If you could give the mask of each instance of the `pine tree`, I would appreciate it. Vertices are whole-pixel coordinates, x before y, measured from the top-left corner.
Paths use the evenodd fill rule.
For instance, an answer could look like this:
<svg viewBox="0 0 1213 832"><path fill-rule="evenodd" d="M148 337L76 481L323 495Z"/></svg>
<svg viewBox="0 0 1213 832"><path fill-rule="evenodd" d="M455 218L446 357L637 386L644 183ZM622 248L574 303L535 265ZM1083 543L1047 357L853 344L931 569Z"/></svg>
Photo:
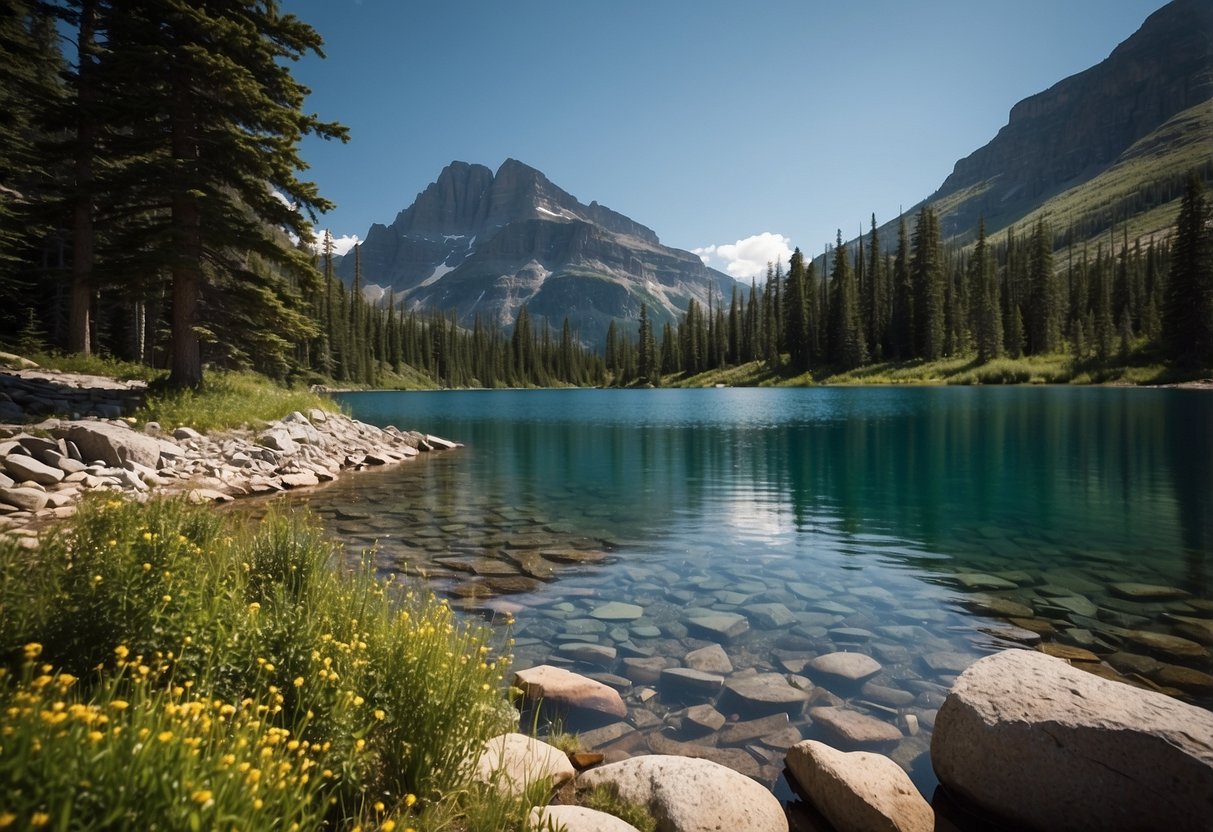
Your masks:
<svg viewBox="0 0 1213 832"><path fill-rule="evenodd" d="M943 355L945 335L944 281L937 216L931 206L924 205L920 210L912 241L913 251L909 271L914 293L914 317L915 351L918 356L934 361Z"/></svg>
<svg viewBox="0 0 1213 832"><path fill-rule="evenodd" d="M316 280L309 256L285 243L275 229L285 229L307 240L312 236L308 217L331 207L314 185L295 176L306 167L297 149L303 135L346 139L346 129L301 111L307 89L293 79L288 63L312 53L323 57L321 36L293 15L280 13L275 4L252 4L230 0L185 4L169 0L125 0L109 31L108 49L114 56L109 82L128 94L127 157L136 160L124 168L116 201L129 205L169 205L168 210L147 213L145 227L126 229L127 241L137 235L144 274L163 269L172 277L171 384L192 387L203 381L199 329L224 330L212 343L225 348L250 340L256 355L290 346L277 332L310 334L311 324L295 311L284 271L305 282ZM252 258L275 268L256 268Z"/></svg>
<svg viewBox="0 0 1213 832"><path fill-rule="evenodd" d="M1061 345L1061 326L1062 306L1060 293L1053 267L1053 252L1052 235L1042 218L1037 221L1029 244L1030 248L1028 270L1029 289L1028 352L1032 354L1044 354L1057 351Z"/></svg>
<svg viewBox="0 0 1213 832"><path fill-rule="evenodd" d="M1004 344L1001 307L999 296L999 286L995 266L987 242L984 219L979 222L978 238L969 264L971 292L974 301L973 322L978 358L983 364L1002 355Z"/></svg>
<svg viewBox="0 0 1213 832"><path fill-rule="evenodd" d="M890 308L889 339L892 356L900 360L906 360L914 354L915 334L914 324L915 318L913 285L911 281L909 262L910 253L907 229L904 215L899 220L897 249L895 255L892 274L892 299Z"/></svg>
<svg viewBox="0 0 1213 832"><path fill-rule="evenodd" d="M1213 210L1206 199L1198 176L1193 171L1187 179L1177 220L1170 268L1164 299L1162 322L1166 349L1172 361L1181 366L1213 367L1213 225Z"/></svg>
<svg viewBox="0 0 1213 832"><path fill-rule="evenodd" d="M791 366L798 371L803 372L809 369L812 353L809 342L808 307L806 289L806 274L804 257L797 247L790 258L787 285L787 289L784 295L786 310L786 338Z"/></svg>
<svg viewBox="0 0 1213 832"><path fill-rule="evenodd" d="M868 358L861 320L854 275L851 269L849 255L838 229L831 279L829 350L831 362L841 370L852 369L866 363Z"/></svg>

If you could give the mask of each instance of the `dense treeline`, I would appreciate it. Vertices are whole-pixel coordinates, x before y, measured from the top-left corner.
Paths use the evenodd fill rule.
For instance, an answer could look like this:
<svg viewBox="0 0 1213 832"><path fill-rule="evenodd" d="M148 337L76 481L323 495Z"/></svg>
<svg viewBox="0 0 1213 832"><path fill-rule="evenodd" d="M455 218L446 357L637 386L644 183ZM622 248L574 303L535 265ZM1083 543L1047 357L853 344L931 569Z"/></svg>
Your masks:
<svg viewBox="0 0 1213 832"><path fill-rule="evenodd" d="M1132 240L1110 229L1105 240L1074 245L1075 229L1059 235L1042 219L1025 231L1009 230L1001 240L988 239L983 223L972 247L954 248L941 244L938 218L930 205L920 208L911 232L904 216L890 248L878 235L875 216L852 252L840 236L822 260L829 264L829 274L819 275L815 262L796 249L785 273L780 264L771 265L764 284L752 284L749 295L701 308L693 299L677 327L666 324L657 348L642 316L639 340L623 339L614 329L607 335L606 366L619 383L660 382L660 374L691 374L757 361L789 372L846 371L874 361L932 360L973 354L982 363L998 358L1053 354L1068 350L1077 361L1119 362L1140 346L1156 348L1162 358L1186 367L1213 367L1213 211L1195 173L1186 180L1175 235L1167 240Z"/></svg>
<svg viewBox="0 0 1213 832"><path fill-rule="evenodd" d="M188 387L202 382L202 365L254 369L273 377L372 385L391 382L388 373L418 374L442 386L588 384L603 382L602 360L586 351L566 321L559 335L521 310L513 335L478 321L463 329L442 314L406 313L394 302L370 304L357 283L348 289L334 276L332 244L326 241L319 259L309 245L315 213L331 207L311 183L299 181L298 141L305 133L344 140L345 129L301 112L306 90L291 78L287 65L307 53L322 54L320 36L272 3L225 0L186 4L165 0L69 0L32 2L0 1L0 248L0 341L29 352L50 349L106 355L172 369L172 382ZM70 59L60 48L63 36L74 46Z"/></svg>
<svg viewBox="0 0 1213 832"><path fill-rule="evenodd" d="M604 356L591 355L566 320L558 333L520 308L511 334L489 321L461 322L439 312L404 309L393 297L371 304L358 278L348 289L333 274L331 244L314 253L311 223L331 204L297 174L305 168L297 147L306 134L344 141L346 130L301 110L307 91L290 76L290 62L323 51L319 34L272 2L144 0L0 0L0 342L28 350L42 347L86 354L94 351L169 369L174 385L201 384L203 365L252 368L274 377L375 385L419 374L444 387L661 383L661 377L759 361L786 373L847 370L874 361L906 361L972 354L981 360L1070 351L1079 361L1116 361L1145 344L1175 364L1213 366L1213 246L1209 207L1196 172L1186 180L1176 234L1167 240L1130 240L1113 225L1096 242L1076 243L1090 228L1052 229L1045 220L962 248L944 246L935 211L924 206L912 223L902 218L895 241L879 238L875 218L852 250L839 237L818 263L797 251L787 264L773 264L763 284L700 304L693 299L679 322L656 326L643 308L638 330L619 322L610 327ZM1137 208L1171 198L1177 184L1167 179L1133 197Z"/></svg>

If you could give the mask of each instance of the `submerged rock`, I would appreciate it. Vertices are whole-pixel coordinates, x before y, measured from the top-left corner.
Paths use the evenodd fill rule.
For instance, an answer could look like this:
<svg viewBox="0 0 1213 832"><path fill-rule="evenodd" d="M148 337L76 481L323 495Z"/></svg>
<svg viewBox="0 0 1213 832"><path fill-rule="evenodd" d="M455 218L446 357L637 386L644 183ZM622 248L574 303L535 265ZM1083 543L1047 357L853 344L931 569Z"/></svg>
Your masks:
<svg viewBox="0 0 1213 832"><path fill-rule="evenodd" d="M1167 829L1171 832L1206 830L1213 813L1213 714L1161 694L1107 681L1038 652L1012 650L979 659L959 677L936 718L931 748L933 766L943 785L969 802L1020 827L1040 829L1103 830Z"/></svg>
<svg viewBox="0 0 1213 832"><path fill-rule="evenodd" d="M549 665L543 665L516 671L513 684L522 690L526 700L533 702L542 701L544 707L559 710L574 709L622 719L627 715L627 709L618 692L609 686L567 670Z"/></svg>

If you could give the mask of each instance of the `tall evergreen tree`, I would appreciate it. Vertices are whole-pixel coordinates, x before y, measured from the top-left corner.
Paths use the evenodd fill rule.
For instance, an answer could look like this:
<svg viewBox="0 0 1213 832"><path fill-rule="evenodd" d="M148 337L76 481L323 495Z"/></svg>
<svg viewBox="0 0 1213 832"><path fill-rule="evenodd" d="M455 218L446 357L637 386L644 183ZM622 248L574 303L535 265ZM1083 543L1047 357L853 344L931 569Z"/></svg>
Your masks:
<svg viewBox="0 0 1213 832"><path fill-rule="evenodd" d="M892 273L892 298L890 306L889 331L889 340L892 356L900 360L906 360L914 354L915 344L915 326L914 294L909 265L910 252L906 220L902 215L899 219L897 248L895 254Z"/></svg>
<svg viewBox="0 0 1213 832"><path fill-rule="evenodd" d="M984 219L979 222L978 238L969 264L971 293L973 299L972 324L976 342L978 360L984 363L1001 356L1004 349L1001 306L999 296L999 285L995 265L990 252L986 235Z"/></svg>
<svg viewBox="0 0 1213 832"><path fill-rule="evenodd" d="M854 274L851 269L849 255L838 229L831 280L831 292L829 345L831 362L840 369L851 369L866 363L868 357L865 338L863 333Z"/></svg>
<svg viewBox="0 0 1213 832"><path fill-rule="evenodd" d="M1057 280L1053 267L1053 245L1052 234L1041 217L1036 223L1030 242L1028 271L1029 287L1028 352L1034 354L1043 354L1057 351L1061 345L1062 302Z"/></svg>
<svg viewBox="0 0 1213 832"><path fill-rule="evenodd" d="M1193 171L1186 182L1176 226L1170 269L1164 298L1163 326L1167 351L1172 361L1183 366L1213 366L1213 210L1205 196L1199 179Z"/></svg>
<svg viewBox="0 0 1213 832"><path fill-rule="evenodd" d="M804 257L797 247L790 258L786 291L784 295L786 310L786 338L790 363L796 370L803 372L810 369L812 354L809 338L808 305L806 288L807 280Z"/></svg>
<svg viewBox="0 0 1213 832"><path fill-rule="evenodd" d="M920 211L912 240L913 252L910 265L910 277L914 292L914 320L915 350L918 355L929 360L935 360L943 356L945 335L944 282L938 223L936 214L930 206L924 205Z"/></svg>

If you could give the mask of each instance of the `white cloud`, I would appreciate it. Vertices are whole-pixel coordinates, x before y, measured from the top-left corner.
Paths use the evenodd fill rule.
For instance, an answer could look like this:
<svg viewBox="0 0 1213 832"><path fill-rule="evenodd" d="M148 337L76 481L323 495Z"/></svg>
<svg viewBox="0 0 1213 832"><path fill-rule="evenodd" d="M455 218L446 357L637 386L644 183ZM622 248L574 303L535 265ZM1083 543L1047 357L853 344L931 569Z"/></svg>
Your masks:
<svg viewBox="0 0 1213 832"><path fill-rule="evenodd" d="M763 232L729 244L711 245L692 250L705 264L722 270L737 279L765 278L768 263L787 263L792 253L791 240L783 235L769 232Z"/></svg>
<svg viewBox="0 0 1213 832"><path fill-rule="evenodd" d="M346 254L356 245L363 241L356 235L350 235L336 236L334 235L332 239L334 254L342 256ZM314 239L312 245L313 251L317 254L322 254L324 249L324 239L325 229L319 229L314 232Z"/></svg>

